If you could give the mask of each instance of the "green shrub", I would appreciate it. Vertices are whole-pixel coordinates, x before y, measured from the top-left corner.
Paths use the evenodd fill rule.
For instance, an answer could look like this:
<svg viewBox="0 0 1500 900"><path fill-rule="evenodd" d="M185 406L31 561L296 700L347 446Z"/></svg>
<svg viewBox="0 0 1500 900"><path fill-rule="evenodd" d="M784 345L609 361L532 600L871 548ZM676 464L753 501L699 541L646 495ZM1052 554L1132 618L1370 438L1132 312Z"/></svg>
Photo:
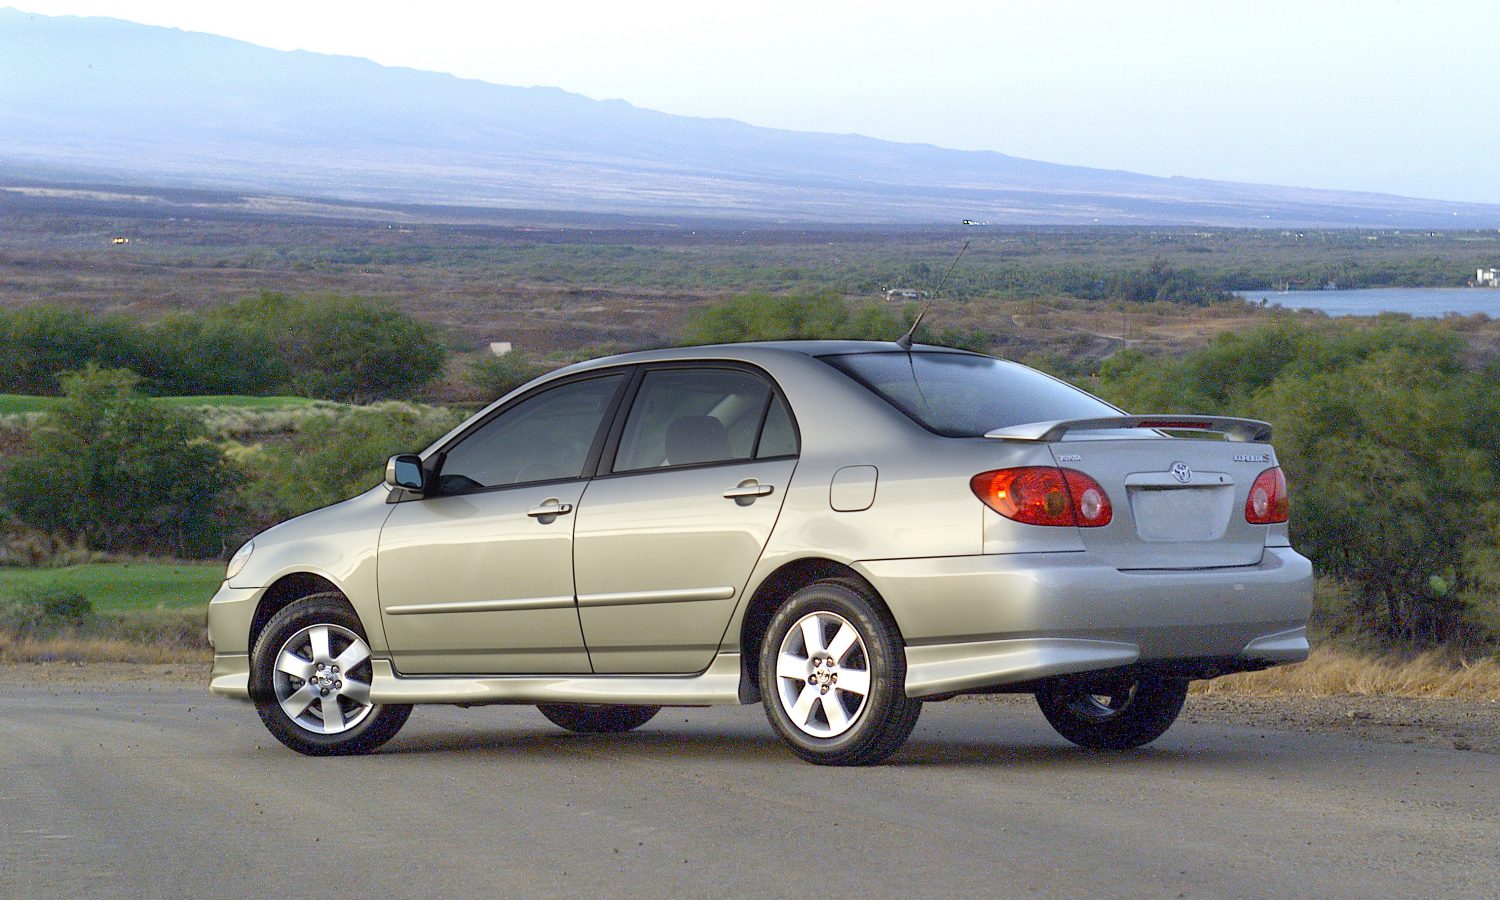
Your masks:
<svg viewBox="0 0 1500 900"><path fill-rule="evenodd" d="M382 480L386 460L393 454L419 451L463 420L463 414L452 410L392 402L361 408L348 409L302 419L287 443L242 453L240 463L248 478L242 493L243 506L257 517L271 522L343 500L365 491Z"/></svg>
<svg viewBox="0 0 1500 900"><path fill-rule="evenodd" d="M16 590L12 595L0 599L0 629L20 637L49 637L65 631L73 631L92 625L96 618L92 603L80 592L65 589L41 587L27 587Z"/></svg>
<svg viewBox="0 0 1500 900"><path fill-rule="evenodd" d="M126 371L91 368L61 377L66 397L43 417L32 437L32 450L15 461L0 477L0 500L20 523L57 535L66 543L105 551L163 553L181 557L221 553L227 529L223 506L235 482L220 450L207 441L203 426L191 413L157 404L135 392L136 376Z"/></svg>
<svg viewBox="0 0 1500 900"><path fill-rule="evenodd" d="M471 362L468 370L469 380L479 395L487 400L496 399L548 371L548 367L517 351L513 351L502 356L487 354Z"/></svg>

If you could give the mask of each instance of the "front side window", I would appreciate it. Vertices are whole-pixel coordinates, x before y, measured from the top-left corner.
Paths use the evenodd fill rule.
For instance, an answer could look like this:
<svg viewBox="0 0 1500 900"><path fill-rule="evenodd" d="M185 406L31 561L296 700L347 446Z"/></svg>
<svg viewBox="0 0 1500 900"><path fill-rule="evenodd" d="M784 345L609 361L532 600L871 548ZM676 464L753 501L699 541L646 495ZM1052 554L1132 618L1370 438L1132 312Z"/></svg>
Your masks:
<svg viewBox="0 0 1500 900"><path fill-rule="evenodd" d="M703 368L699 369L661 369L645 373L622 433L614 467L617 472L752 459L774 398L780 402L766 380L743 370ZM795 452L795 437L779 433L774 438L781 453ZM790 432L790 419L782 403L775 428Z"/></svg>
<svg viewBox="0 0 1500 900"><path fill-rule="evenodd" d="M459 493L509 485L580 477L604 417L623 378L619 373L549 388L515 404L461 438L457 444L446 450L438 475L438 493Z"/></svg>

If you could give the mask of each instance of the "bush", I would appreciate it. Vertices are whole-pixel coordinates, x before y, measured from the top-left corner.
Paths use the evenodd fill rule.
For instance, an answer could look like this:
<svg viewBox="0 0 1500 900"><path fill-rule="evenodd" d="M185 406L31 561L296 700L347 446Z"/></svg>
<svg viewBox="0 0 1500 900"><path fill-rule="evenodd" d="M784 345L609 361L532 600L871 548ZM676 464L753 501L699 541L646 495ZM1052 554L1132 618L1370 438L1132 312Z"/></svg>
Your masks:
<svg viewBox="0 0 1500 900"><path fill-rule="evenodd" d="M469 367L469 379L479 394L487 400L497 399L524 384L548 371L548 367L517 351L513 351L502 356L488 354L473 361Z"/></svg>
<svg viewBox="0 0 1500 900"><path fill-rule="evenodd" d="M249 478L242 493L242 503L255 515L268 521L279 520L352 497L376 485L383 477L385 461L393 454L418 451L462 421L462 414L446 409L391 402L303 419L287 444L250 451L240 462Z"/></svg>
<svg viewBox="0 0 1500 900"><path fill-rule="evenodd" d="M256 299L239 303L225 312L277 353L287 380L273 392L358 403L408 395L441 373L448 350L440 343L432 326L418 321L392 305L355 297L291 297L267 292Z"/></svg>
<svg viewBox="0 0 1500 900"><path fill-rule="evenodd" d="M107 367L131 367L150 354L143 347L143 334L140 328L127 320L59 306L41 305L0 312L0 392L54 395L59 391L57 373L81 368L91 363Z"/></svg>
<svg viewBox="0 0 1500 900"><path fill-rule="evenodd" d="M257 297L201 313L173 315L152 326L55 306L38 306L0 314L0 391L30 394L56 394L58 373L88 366L129 369L141 376L141 390L154 395L291 394L353 402L405 396L440 374L448 356L433 327L416 320L391 304L355 297L296 297L264 292Z"/></svg>
<svg viewBox="0 0 1500 900"><path fill-rule="evenodd" d="M188 556L221 553L227 528L222 508L235 482L220 450L208 442L201 424L190 413L157 404L135 393L136 376L126 371L90 369L61 377L66 398L44 416L33 436L33 449L0 475L0 500L20 523L57 535L66 543L115 552L149 552Z"/></svg>
<svg viewBox="0 0 1500 900"><path fill-rule="evenodd" d="M82 629L95 623L95 613L91 602L82 593L65 589L28 587L17 590L12 596L0 599L0 629L18 637L51 637L61 632Z"/></svg>

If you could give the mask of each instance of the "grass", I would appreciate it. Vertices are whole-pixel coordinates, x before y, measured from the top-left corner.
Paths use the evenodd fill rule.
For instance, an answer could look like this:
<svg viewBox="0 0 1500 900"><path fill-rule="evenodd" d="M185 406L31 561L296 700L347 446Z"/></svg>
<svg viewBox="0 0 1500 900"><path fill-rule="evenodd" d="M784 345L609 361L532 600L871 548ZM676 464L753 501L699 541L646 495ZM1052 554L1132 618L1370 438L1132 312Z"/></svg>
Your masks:
<svg viewBox="0 0 1500 900"><path fill-rule="evenodd" d="M22 588L58 588L77 591L87 597L98 612L205 607L222 580L224 569L221 563L184 563L94 563L58 568L0 568L0 599Z"/></svg>
<svg viewBox="0 0 1500 900"><path fill-rule="evenodd" d="M211 395L201 396L176 396L154 398L159 402L172 407L187 408L211 407L217 409L251 410L256 411L295 408L310 406L318 402L309 398L284 396ZM10 394L0 394L0 416L45 412L50 409L59 401L59 397Z"/></svg>
<svg viewBox="0 0 1500 900"><path fill-rule="evenodd" d="M1430 652L1411 658L1366 656L1331 648L1318 648L1302 663L1193 683L1195 694L1276 697L1376 696L1500 701L1500 658L1493 657L1473 663L1454 659L1449 654Z"/></svg>

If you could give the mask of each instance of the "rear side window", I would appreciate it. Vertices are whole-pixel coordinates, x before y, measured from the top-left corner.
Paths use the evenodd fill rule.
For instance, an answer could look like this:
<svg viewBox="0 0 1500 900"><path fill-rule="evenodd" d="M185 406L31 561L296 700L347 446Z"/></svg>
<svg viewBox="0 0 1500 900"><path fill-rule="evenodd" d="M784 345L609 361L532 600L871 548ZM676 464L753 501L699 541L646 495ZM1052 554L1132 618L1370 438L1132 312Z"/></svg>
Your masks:
<svg viewBox="0 0 1500 900"><path fill-rule="evenodd" d="M751 459L773 393L767 381L744 370L697 368L647 371L633 403L622 434L613 469L618 472Z"/></svg>
<svg viewBox="0 0 1500 900"><path fill-rule="evenodd" d="M1120 411L1091 395L1027 367L988 357L954 353L906 352L881 352L827 356L820 359L867 387L916 422L941 435L953 437L977 437L995 429L1033 422L1118 415Z"/></svg>

